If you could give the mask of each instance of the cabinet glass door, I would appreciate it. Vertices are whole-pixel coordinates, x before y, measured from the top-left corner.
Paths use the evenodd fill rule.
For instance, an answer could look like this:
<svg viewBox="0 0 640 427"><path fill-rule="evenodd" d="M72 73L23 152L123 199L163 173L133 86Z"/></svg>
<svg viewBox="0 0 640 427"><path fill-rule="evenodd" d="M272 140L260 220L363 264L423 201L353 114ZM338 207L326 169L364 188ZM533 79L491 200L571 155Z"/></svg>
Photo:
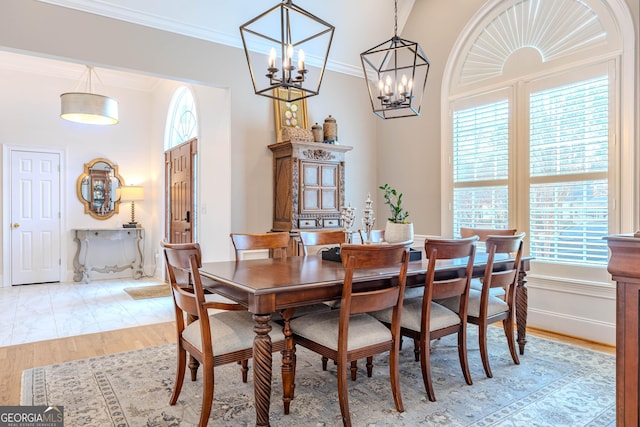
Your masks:
<svg viewBox="0 0 640 427"><path fill-rule="evenodd" d="M302 178L300 195L301 193L300 213L319 212L338 212L338 164L324 164L312 162L301 162Z"/></svg>

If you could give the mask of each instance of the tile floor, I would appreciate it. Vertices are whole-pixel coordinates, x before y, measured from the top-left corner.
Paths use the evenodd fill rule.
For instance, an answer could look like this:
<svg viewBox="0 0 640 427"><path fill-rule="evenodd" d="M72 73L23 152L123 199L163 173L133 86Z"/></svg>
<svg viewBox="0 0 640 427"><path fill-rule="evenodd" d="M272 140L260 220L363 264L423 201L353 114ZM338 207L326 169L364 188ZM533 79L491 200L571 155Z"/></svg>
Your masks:
<svg viewBox="0 0 640 427"><path fill-rule="evenodd" d="M174 320L173 302L170 296L150 299L134 300L123 289L128 287L143 286L162 283L155 279L128 280L123 278L110 280L96 280L88 284L75 282L68 283L40 284L6 287L0 287L0 346L4 346L131 327Z"/></svg>

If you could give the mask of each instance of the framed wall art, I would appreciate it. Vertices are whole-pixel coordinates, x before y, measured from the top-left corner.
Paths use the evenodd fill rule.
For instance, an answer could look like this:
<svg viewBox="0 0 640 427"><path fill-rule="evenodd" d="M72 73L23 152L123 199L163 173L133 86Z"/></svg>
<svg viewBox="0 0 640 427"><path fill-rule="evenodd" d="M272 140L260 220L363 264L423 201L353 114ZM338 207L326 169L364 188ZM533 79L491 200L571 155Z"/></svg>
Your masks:
<svg viewBox="0 0 640 427"><path fill-rule="evenodd" d="M308 129L308 122L306 98L289 102L278 100L274 100L275 123L276 138L281 142L282 128L288 127L289 128ZM285 89L278 88L273 91L277 97L280 91L285 92ZM302 92L290 89L292 93L298 93L302 96Z"/></svg>

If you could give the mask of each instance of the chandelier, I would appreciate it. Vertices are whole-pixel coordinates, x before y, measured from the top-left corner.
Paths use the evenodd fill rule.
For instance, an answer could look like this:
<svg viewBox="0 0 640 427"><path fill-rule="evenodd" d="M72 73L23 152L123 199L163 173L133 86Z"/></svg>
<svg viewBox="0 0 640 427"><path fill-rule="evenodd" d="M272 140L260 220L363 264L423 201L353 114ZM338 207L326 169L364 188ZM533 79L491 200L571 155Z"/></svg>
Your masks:
<svg viewBox="0 0 640 427"><path fill-rule="evenodd" d="M99 77L92 66L86 66L86 72L87 76L85 84L84 92L69 92L61 94L61 112L60 117L66 120L83 124L102 125L118 124L118 104L116 100L100 94L94 93L93 80L93 73L99 81Z"/></svg>
<svg viewBox="0 0 640 427"><path fill-rule="evenodd" d="M287 102L298 100L319 94L320 86L326 65L334 31L333 26L296 5L290 0L284 0L280 3L239 27L255 94ZM314 56L312 52L322 52L321 56ZM310 64L316 68L309 68Z"/></svg>
<svg viewBox="0 0 640 427"><path fill-rule="evenodd" d="M378 116L385 119L414 116L419 116L430 64L422 49L417 43L403 39L397 35L397 0L395 0L395 16L394 37L362 53L361 60L373 111Z"/></svg>

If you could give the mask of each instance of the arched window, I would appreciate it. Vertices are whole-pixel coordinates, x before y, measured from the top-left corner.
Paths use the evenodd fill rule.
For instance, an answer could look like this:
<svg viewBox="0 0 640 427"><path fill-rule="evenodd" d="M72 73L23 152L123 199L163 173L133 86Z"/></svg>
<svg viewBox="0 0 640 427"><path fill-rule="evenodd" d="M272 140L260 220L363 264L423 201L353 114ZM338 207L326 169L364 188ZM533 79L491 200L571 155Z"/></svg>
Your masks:
<svg viewBox="0 0 640 427"><path fill-rule="evenodd" d="M166 125L164 150L168 150L182 143L198 136L198 120L194 98L190 90L186 86L181 86L175 92L170 105Z"/></svg>
<svg viewBox="0 0 640 427"><path fill-rule="evenodd" d="M628 64L633 62L633 48L624 49L630 32L627 5L617 0L530 0L502 1L492 0L473 20L459 38L447 67L443 84L443 158L452 160L443 166L443 206L451 207L442 227L457 236L460 227L491 228L515 227L527 233L528 253L546 264L601 267L607 264L608 251L604 236L621 230L623 224L633 224L633 209L628 213L620 211L621 197L634 200L633 184L625 187L623 171L633 171L634 156L622 158L624 147L633 146L633 130L624 133L631 136L620 144L616 143L622 128L633 129L632 100L625 99L624 92L635 93L633 77ZM630 207L638 201L628 201Z"/></svg>

